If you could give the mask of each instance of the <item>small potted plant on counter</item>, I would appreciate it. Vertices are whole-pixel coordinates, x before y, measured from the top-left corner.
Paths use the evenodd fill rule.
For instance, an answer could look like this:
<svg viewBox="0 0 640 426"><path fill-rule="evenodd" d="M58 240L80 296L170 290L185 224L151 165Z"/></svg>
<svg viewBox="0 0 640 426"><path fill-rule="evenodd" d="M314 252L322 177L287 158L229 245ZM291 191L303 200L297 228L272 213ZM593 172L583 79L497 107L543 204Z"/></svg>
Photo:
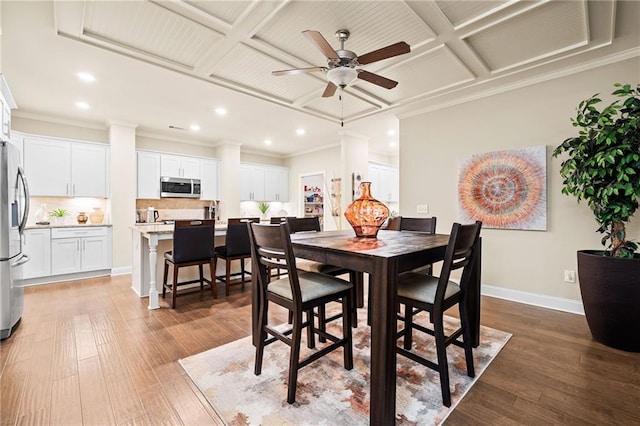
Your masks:
<svg viewBox="0 0 640 426"><path fill-rule="evenodd" d="M639 207L640 193L640 85L634 88L630 85L615 84L616 89L613 93L618 99L600 110L595 106L601 102L597 94L579 104L576 117L571 119L573 126L579 128L579 135L566 140L553 151L553 156L567 155L562 162L560 172L563 179L562 193L575 196L578 201L585 200L591 209L599 226L597 231L603 234L602 244L606 247L604 251L578 250L578 270L580 287L586 318L594 339L608 346L629 351L640 352L640 255L636 253L637 243L627 240L625 224L631 219Z"/></svg>
<svg viewBox="0 0 640 426"><path fill-rule="evenodd" d="M67 210L63 209L56 209L50 212L50 219L52 223L51 224L55 226L63 225L64 223L65 217L70 214Z"/></svg>
<svg viewBox="0 0 640 426"><path fill-rule="evenodd" d="M260 218L265 219L266 219L266 214L269 209L269 203L262 201L258 203L258 208L261 213L262 217Z"/></svg>

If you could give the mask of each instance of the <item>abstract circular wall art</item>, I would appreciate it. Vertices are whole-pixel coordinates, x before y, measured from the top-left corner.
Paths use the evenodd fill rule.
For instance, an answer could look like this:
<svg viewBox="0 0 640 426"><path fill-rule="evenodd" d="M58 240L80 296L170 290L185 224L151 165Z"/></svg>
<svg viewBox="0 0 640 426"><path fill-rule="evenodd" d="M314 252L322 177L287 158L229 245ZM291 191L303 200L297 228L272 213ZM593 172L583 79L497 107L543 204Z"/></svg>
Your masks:
<svg viewBox="0 0 640 426"><path fill-rule="evenodd" d="M461 222L466 223L481 220L486 228L534 230L546 230L546 146L533 147L500 151L474 155L460 161L458 184L459 214Z"/></svg>

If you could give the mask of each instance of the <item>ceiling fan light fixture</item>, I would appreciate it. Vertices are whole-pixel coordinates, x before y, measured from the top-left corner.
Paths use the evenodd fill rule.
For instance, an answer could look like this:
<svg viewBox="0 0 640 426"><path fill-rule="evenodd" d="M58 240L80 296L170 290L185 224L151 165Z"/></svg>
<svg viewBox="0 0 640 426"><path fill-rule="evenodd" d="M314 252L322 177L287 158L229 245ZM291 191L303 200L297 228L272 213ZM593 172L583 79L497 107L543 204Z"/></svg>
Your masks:
<svg viewBox="0 0 640 426"><path fill-rule="evenodd" d="M327 77L329 81L338 87L344 88L353 82L358 76L358 72L354 68L346 67L335 67L337 68L330 69L327 73Z"/></svg>

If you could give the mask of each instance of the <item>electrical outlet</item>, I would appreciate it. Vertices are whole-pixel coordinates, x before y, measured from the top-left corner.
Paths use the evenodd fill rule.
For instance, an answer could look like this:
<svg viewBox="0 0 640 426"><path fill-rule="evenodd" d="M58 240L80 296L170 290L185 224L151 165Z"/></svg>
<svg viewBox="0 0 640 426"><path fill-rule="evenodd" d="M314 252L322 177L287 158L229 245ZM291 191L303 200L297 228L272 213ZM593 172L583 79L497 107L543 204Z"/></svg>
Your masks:
<svg viewBox="0 0 640 426"><path fill-rule="evenodd" d="M575 272L574 270L565 270L564 273L564 281L570 283L575 283L576 279Z"/></svg>
<svg viewBox="0 0 640 426"><path fill-rule="evenodd" d="M429 208L428 204L420 204L418 205L417 206L417 213L427 214L429 212Z"/></svg>

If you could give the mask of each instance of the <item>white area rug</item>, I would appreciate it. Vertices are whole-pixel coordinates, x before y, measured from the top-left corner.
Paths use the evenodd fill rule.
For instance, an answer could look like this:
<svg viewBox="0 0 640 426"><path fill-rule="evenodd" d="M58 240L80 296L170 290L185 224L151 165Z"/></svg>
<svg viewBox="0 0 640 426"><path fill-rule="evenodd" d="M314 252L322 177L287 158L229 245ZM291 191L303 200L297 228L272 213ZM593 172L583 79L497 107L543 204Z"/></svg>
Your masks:
<svg viewBox="0 0 640 426"><path fill-rule="evenodd" d="M366 314L359 313L360 323L354 331L354 368L350 371L343 369L343 352L338 350L299 370L296 403L290 406L286 401L289 347L279 341L266 347L261 376L253 375L255 350L249 337L179 360L181 365L227 425L365 425L369 423L369 391L370 339L369 328L365 322ZM452 345L447 348L451 386L452 407L448 408L442 405L441 390L437 372L398 355L396 424L436 425L443 422L510 338L511 334L481 326L481 343L474 351L476 378L467 377L463 349ZM430 353L429 359L435 360L432 338L416 331L413 342L422 353ZM454 326L458 319L447 318L447 322Z"/></svg>

